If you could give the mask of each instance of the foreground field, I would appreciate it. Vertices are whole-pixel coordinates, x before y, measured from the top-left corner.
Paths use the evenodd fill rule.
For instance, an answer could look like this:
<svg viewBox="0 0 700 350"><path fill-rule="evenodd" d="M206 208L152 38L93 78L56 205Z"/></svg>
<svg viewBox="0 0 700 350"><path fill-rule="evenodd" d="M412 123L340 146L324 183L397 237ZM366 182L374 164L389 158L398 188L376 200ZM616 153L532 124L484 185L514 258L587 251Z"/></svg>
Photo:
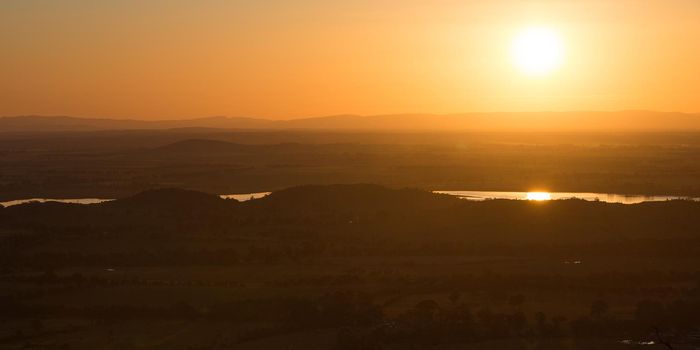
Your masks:
<svg viewBox="0 0 700 350"><path fill-rule="evenodd" d="M238 264L230 266L132 267L67 267L50 272L25 269L6 270L2 278L6 313L8 299L25 306L3 322L2 346L9 348L27 346L52 348L68 344L70 349L111 348L185 349L288 349L368 348L352 343L354 338L396 327L428 327L420 341L422 347L440 349L463 348L532 348L574 348L593 341L602 349L631 348L619 342L626 339L654 340L651 329L636 329L645 300L696 300L700 291L697 284L699 259L594 257L575 264L563 260L530 258L409 256L405 257L324 259L298 264ZM446 333L430 323L444 322L457 312L468 312L460 326L465 337L443 343ZM483 323L494 322L499 317L506 317L503 330L491 329ZM384 342L384 348L412 348L398 340ZM319 312L325 323L315 324L313 312ZM358 305L371 305L360 318ZM614 325L620 329L601 331L604 326ZM515 315L524 319L513 324Z"/></svg>

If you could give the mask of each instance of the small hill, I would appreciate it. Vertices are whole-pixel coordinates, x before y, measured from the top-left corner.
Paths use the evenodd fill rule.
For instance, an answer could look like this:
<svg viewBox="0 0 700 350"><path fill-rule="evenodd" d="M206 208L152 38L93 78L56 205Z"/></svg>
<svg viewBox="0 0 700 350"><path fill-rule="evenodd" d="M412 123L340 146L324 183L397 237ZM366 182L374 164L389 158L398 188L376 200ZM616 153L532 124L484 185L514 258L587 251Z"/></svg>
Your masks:
<svg viewBox="0 0 700 350"><path fill-rule="evenodd" d="M231 218L234 209L240 202L222 199L218 196L199 192L179 189L158 189L146 191L129 197L98 204L84 205L53 202L24 204L3 209L0 215L4 215L5 226L24 227L92 227L104 229L141 228L149 228L157 230L205 228Z"/></svg>
<svg viewBox="0 0 700 350"><path fill-rule="evenodd" d="M168 189L155 189L142 192L132 196L100 204L103 209L112 209L145 210L176 211L193 211L219 209L229 209L233 202L222 200L219 196L196 191L173 188Z"/></svg>
<svg viewBox="0 0 700 350"><path fill-rule="evenodd" d="M308 216L317 217L344 217L363 216L401 211L401 212L426 211L440 210L457 204L461 201L453 196L439 195L426 191L414 189L392 189L378 185L370 184L352 184L348 185L337 185L319 186L313 185L294 187L278 191L257 201L250 202L249 206L257 209L256 215L283 215L289 217L295 216L300 217Z"/></svg>

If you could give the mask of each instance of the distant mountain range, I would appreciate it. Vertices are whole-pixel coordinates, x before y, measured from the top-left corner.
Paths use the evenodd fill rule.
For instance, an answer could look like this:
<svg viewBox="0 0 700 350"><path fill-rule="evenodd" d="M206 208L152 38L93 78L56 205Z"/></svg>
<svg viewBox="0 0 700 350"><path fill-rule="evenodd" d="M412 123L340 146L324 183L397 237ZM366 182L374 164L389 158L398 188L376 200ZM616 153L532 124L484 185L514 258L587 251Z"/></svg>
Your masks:
<svg viewBox="0 0 700 350"><path fill-rule="evenodd" d="M466 114L404 114L365 116L351 115L343 115L287 120L277 120L240 117L216 117L176 120L149 120L82 118L63 116L24 116L0 117L0 132L62 132L116 130L199 128L254 130L329 130L384 131L388 130L407 131L523 131L531 130L592 131L616 130L641 131L693 131L700 130L700 114L644 111L592 112L571 112L472 113Z"/></svg>

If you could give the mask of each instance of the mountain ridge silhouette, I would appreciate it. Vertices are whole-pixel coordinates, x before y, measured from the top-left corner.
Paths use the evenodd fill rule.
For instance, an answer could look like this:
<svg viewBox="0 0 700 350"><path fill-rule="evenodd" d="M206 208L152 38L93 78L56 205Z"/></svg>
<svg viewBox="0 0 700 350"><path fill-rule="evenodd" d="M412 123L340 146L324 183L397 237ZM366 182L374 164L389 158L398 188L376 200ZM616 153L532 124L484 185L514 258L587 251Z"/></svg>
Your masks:
<svg viewBox="0 0 700 350"><path fill-rule="evenodd" d="M65 116L41 116L37 115L0 117L0 132L57 132L123 130L147 130L193 128L233 129L248 130L288 130L409 131L421 130L436 131L532 131L540 130L583 131L689 131L700 130L700 113L661 112L633 110L608 112L598 111L545 112L508 112L445 114L392 114L363 116L350 114L282 120L242 117L230 117L222 116L188 119L152 120L95 118L84 118Z"/></svg>

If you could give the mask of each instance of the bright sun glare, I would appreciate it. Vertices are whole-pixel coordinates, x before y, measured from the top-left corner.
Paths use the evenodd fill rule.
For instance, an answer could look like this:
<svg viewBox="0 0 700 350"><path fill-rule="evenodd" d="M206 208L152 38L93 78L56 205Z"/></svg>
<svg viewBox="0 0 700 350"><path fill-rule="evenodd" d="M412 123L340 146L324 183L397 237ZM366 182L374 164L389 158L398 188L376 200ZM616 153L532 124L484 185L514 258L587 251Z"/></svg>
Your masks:
<svg viewBox="0 0 700 350"><path fill-rule="evenodd" d="M528 200L541 201L551 200L551 197L550 193L546 192L528 192L527 195L526 199Z"/></svg>
<svg viewBox="0 0 700 350"><path fill-rule="evenodd" d="M537 76L548 74L555 70L562 64L564 52L563 44L557 32L551 29L542 27L532 27L523 30L517 35L512 44L512 57L516 66L524 73L528 75Z"/></svg>

